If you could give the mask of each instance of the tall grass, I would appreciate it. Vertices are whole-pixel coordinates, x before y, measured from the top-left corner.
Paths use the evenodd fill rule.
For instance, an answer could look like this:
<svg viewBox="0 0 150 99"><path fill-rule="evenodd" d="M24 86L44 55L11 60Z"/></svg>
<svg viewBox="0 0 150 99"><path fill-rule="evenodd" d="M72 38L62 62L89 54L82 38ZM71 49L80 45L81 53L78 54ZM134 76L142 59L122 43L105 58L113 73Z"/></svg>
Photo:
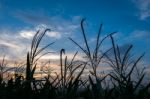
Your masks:
<svg viewBox="0 0 150 99"><path fill-rule="evenodd" d="M74 60L78 54L78 51L73 55L71 60L69 60L65 53L66 53L65 49L60 49L60 65L59 63L60 73L59 71L48 74L44 77L39 80L34 77L37 67L39 61L41 57L49 53L43 51L54 43L53 42L43 47L43 48L39 47L44 36L49 29L47 29L43 32L39 31L36 33L32 40L31 47L30 51L27 54L26 63L24 68L24 64L19 64L17 68L13 68L14 72L15 70L14 76L6 81L4 81L3 76L11 69L3 69L7 66L5 62L5 58L4 57L0 63L0 99L149 99L150 97L149 86L150 88L150 81L147 85L143 85L145 75L144 68L141 70L138 69L138 64L144 55L144 54L139 57L134 61L131 60L130 55L133 46L131 44L122 54L120 48L115 42L113 35L115 32L110 33L105 37L101 39L102 23L100 26L99 30L97 34L95 46L94 50L91 50L91 47L88 42L85 31L84 26L84 18L81 22L81 28L85 47L83 47L71 38L69 38L72 42L82 50L87 59L88 60L78 62ZM98 68L104 60L112 70L108 73L101 77L97 76L99 75ZM101 50L103 43L106 39L110 39L112 46L111 48L103 52ZM83 78L85 67L92 71L89 71L87 79ZM139 76L136 80L134 75ZM44 70L43 73L47 73ZM111 53L111 55L108 54ZM22 74L25 73L25 77L24 74Z"/></svg>

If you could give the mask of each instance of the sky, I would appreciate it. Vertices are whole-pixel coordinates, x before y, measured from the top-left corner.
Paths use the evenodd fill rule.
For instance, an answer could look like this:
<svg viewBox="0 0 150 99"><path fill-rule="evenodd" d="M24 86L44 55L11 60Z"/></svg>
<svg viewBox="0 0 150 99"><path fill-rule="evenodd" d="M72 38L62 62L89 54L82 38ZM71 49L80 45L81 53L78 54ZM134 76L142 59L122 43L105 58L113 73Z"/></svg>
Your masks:
<svg viewBox="0 0 150 99"><path fill-rule="evenodd" d="M146 65L149 66L150 48L149 44L150 42L150 0L0 0L0 58L5 54L8 59L15 60L26 57L26 53L29 49L32 38L36 31L40 29L41 31L46 28L52 29L51 31L46 33L45 37L43 40L41 45L47 44L56 41L49 49L51 51L57 53L50 55L50 57L46 56L43 58L49 58L53 60L59 59L59 52L63 47L68 52L68 56L72 57L72 56L78 49L68 38L68 36L72 38L82 45L83 41L81 32L80 23L81 19L86 18L84 25L89 45L93 47L98 30L101 23L103 23L102 36L103 37L108 34L112 32L117 31L117 32L114 36L114 38L117 43L122 49L130 44L134 44L133 54L139 56L145 52L145 56L143 60ZM112 46L109 39L103 46L104 50ZM78 59L82 58L79 54Z"/></svg>

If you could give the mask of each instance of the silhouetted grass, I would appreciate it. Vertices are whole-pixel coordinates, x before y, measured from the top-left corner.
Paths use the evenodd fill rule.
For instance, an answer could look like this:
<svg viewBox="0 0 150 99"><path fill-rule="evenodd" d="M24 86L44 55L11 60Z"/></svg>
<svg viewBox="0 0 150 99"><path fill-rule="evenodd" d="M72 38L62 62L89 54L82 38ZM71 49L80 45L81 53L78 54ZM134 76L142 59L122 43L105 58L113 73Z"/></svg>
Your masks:
<svg viewBox="0 0 150 99"><path fill-rule="evenodd" d="M115 42L113 35L115 32L110 33L105 37L101 39L102 23L100 26L96 39L95 47L93 51L90 49L84 28L83 24L85 20L83 19L81 22L81 27L85 48L83 47L71 38L69 38L72 42L80 48L86 56L87 60L83 61L74 61L78 53L77 51L69 62L67 55L65 56L65 49L60 49L60 72L56 72L52 75L48 74L40 80L34 77L35 71L37 67L38 62L41 57L49 53L50 52L42 53L45 49L54 43L53 42L41 48L39 46L42 39L45 34L49 29L42 32L38 31L33 38L31 45L31 50L27 54L26 65L20 64L17 68L6 69L5 56L0 63L0 99L150 99L150 92L149 88L150 86L150 82L146 85L142 85L142 83L146 74L144 71L144 67L141 71L138 68L138 63L142 58L145 54L142 55L134 61L131 60L130 55L133 46L131 44L122 54L119 47ZM104 76L99 76L98 68L105 59L105 64L108 64L112 69L108 74L104 73ZM112 44L112 48L111 48L101 53L102 42L109 38ZM3 75L12 69L14 69L15 72L13 77L5 81ZM81 76L86 74L84 74L85 68L93 69L88 73L88 77L86 79ZM134 78L135 72L138 76L138 80ZM25 69L25 77L23 72ZM112 55L108 55L109 52ZM63 60L63 55L65 58ZM17 73L21 72L22 74Z"/></svg>

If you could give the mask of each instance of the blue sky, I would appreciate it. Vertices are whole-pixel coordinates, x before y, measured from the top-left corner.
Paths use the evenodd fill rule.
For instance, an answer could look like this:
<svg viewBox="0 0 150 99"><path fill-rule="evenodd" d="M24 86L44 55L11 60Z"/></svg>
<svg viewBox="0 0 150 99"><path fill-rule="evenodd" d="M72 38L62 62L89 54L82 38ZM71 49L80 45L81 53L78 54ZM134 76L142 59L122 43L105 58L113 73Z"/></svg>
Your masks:
<svg viewBox="0 0 150 99"><path fill-rule="evenodd" d="M95 39L94 38L98 30L100 24L103 23L103 27L102 36L106 35L111 32L117 31L119 32L115 35L115 39L120 46L123 47L129 44L134 44L134 49L133 53L140 56L144 52L146 52L146 55L144 59L145 63L149 64L150 50L150 45L149 47L150 39L150 0L1 0L0 3L0 47L1 57L4 53L9 58L17 59L21 56L25 57L24 51L25 52L28 50L29 44L33 36L38 29L49 28L53 31L47 33L43 44L46 44L53 41L57 42L49 49L57 52L62 48L66 48L71 56L77 49L76 45L75 47L72 42L68 40L68 37L72 37L77 41L82 44L82 38L80 26L80 22L82 18L86 18L85 26L86 32L88 38L89 44L93 45ZM107 41L105 46L104 44L104 49L111 45L109 41Z"/></svg>

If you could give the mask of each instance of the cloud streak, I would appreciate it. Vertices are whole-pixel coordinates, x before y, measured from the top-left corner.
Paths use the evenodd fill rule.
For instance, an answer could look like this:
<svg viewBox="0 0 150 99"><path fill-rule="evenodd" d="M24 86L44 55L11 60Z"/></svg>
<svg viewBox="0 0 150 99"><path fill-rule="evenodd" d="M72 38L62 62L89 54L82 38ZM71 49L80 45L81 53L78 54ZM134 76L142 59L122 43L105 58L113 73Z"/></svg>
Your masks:
<svg viewBox="0 0 150 99"><path fill-rule="evenodd" d="M35 31L29 30L24 30L20 31L19 35L20 33L20 37L27 38L25 39L29 39L33 38L34 34L35 36Z"/></svg>
<svg viewBox="0 0 150 99"><path fill-rule="evenodd" d="M1 32L0 41L0 53L2 53L6 55L9 60L14 59L12 60L24 59L26 58L26 54L30 49L31 40L38 30L42 31L41 32L49 26L45 25L41 24L42 25L38 25L31 29L32 28L26 27L20 30L16 31L12 31L8 29L5 28L5 31L0 31ZM48 44L47 43L55 40L56 39L60 39L62 41L61 39L64 39L61 37L65 37L63 36L69 35L67 34L59 31L55 31L51 30L53 31L46 32L46 34L44 38L41 43L41 48L44 44ZM52 55L53 58L57 58L57 60L59 55ZM42 58L49 59L47 58L52 59L47 56L45 56ZM53 50L53 48L49 48L48 50ZM71 26L70 28L76 28ZM64 43L62 44L65 44L65 40ZM61 28L60 29L61 31Z"/></svg>
<svg viewBox="0 0 150 99"><path fill-rule="evenodd" d="M128 39L133 40L133 39L136 40L148 40L150 37L150 32L149 31L141 30L133 30L135 31L131 32L128 38Z"/></svg>
<svg viewBox="0 0 150 99"><path fill-rule="evenodd" d="M23 21L24 22L37 28L38 29L34 29L36 30L40 29L40 31L42 27L42 30L46 28L48 28L52 30L46 34L49 37L54 40L55 39L59 40L62 39L70 37L78 36L79 35L74 35L75 33L79 31L80 26L79 22L80 24L81 17L79 16L73 16L68 18L64 18L61 16L57 16L47 15L46 12L42 11L34 10L28 10L22 11L24 10L20 10L13 13L13 16L19 20ZM34 30L28 30L29 32L28 34L27 31L22 31L22 33L20 35L25 38L28 39L32 38L33 34L32 31Z"/></svg>
<svg viewBox="0 0 150 99"><path fill-rule="evenodd" d="M150 9L149 11L150 7L150 0L133 0L133 3L136 5L140 12L139 15L140 20L145 20L150 17Z"/></svg>
<svg viewBox="0 0 150 99"><path fill-rule="evenodd" d="M28 42L24 42L24 40L19 37L20 36L15 34L12 36L13 33L8 32L10 33L5 32L4 33L0 35L0 53L3 53L1 54L6 55L7 59L12 60L16 60L20 58L21 59L25 57L26 56L22 53L26 53L27 51L27 45L26 47L27 43Z"/></svg>
<svg viewBox="0 0 150 99"><path fill-rule="evenodd" d="M49 37L58 39L62 37L61 36L60 32L51 31L47 33L47 37L48 35Z"/></svg>

